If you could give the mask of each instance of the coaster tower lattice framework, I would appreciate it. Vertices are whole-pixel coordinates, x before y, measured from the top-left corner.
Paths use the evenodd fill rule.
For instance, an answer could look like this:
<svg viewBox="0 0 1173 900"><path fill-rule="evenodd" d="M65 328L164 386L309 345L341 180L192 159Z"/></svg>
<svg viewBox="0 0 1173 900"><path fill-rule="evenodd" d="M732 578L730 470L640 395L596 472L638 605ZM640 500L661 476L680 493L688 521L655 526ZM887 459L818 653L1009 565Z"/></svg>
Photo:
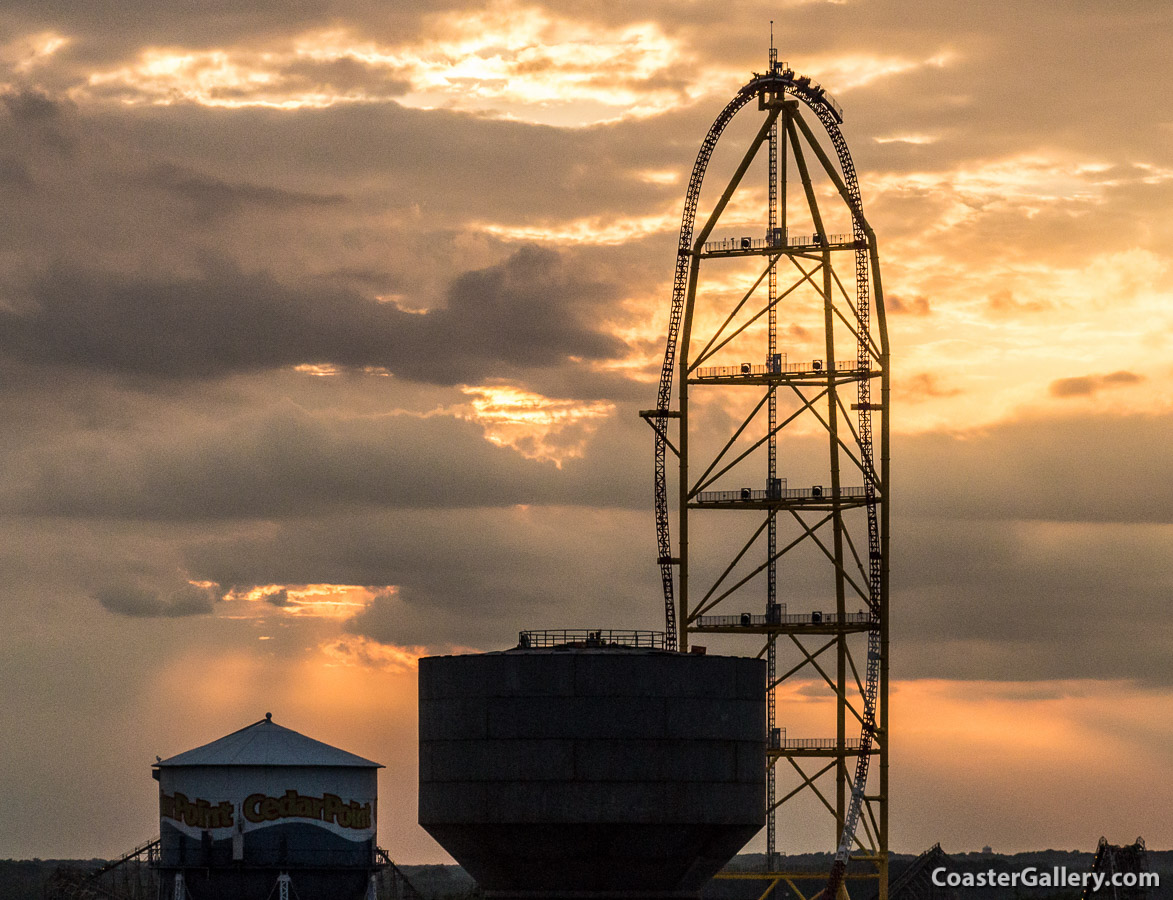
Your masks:
<svg viewBox="0 0 1173 900"><path fill-rule="evenodd" d="M774 870L775 818L780 807L807 793L835 819L836 853L823 890L836 897L847 877L877 879L879 900L886 900L888 833L888 450L889 354L876 237L865 216L853 161L839 127L842 112L822 88L778 61L772 48L768 72L754 75L720 113L702 142L685 197L665 354L655 409L640 412L655 431L655 504L659 561L669 642L687 652L690 635L709 633L755 635L769 663L767 869ZM755 512L762 522L706 591L689 596L697 547L689 548L690 520L732 511ZM689 391L702 386L761 392L761 398L716 455L689 450L696 426L690 417ZM812 674L834 695L835 737L787 740L775 722L777 690ZM765 118L700 231L695 228L702 183L718 141L737 113L755 99ZM696 315L702 264L734 258L763 260L766 268L714 331ZM769 154L765 237L710 242L710 237L762 146ZM812 544L829 565L835 612L786 615L777 593L787 582L777 569ZM822 305L823 359L787 364L778 349L778 319L802 290L814 291ZM789 490L778 476L779 457L786 461L786 436L813 421L828 443L825 485ZM759 336L765 316L764 365L703 366L726 348ZM832 189L823 190L843 203L851 222L849 234L828 234L813 177L821 171ZM787 171L792 161L814 233L793 236L787 223ZM763 448L766 459L765 490L710 491L720 480L738 476ZM765 615L714 615L759 586L765 580ZM798 775L798 786L779 798L775 777L780 761ZM767 409L765 435L738 454L762 408ZM819 119L834 154L828 154L804 117L803 108ZM797 664L777 675L779 643L797 654ZM765 561L738 579L755 546L765 548ZM772 872L775 885L785 881L802 896L796 882L810 875ZM841 279L833 260L850 253L852 274ZM678 464L675 498L669 488L669 456ZM797 406L779 421L779 393ZM777 280L783 267L795 280L779 294ZM782 521L797 535L778 546ZM671 537L672 499L678 524L675 550ZM859 488L846 485L844 470L863 481ZM858 723L860 738L847 738L847 723ZM826 653L836 658L832 673L819 660ZM844 343L851 347L849 359L836 360ZM848 612L848 596L862 607L859 613ZM765 304L754 296L765 281ZM850 411L843 397L854 389ZM694 342L704 347L693 357Z"/></svg>

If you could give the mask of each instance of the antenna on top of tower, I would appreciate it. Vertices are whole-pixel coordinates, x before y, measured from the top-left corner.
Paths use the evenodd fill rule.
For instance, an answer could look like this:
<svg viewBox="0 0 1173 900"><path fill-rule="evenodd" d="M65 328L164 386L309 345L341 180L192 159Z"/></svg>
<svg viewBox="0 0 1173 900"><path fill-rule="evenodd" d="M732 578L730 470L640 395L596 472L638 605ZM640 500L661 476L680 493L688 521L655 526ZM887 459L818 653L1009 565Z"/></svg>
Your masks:
<svg viewBox="0 0 1173 900"><path fill-rule="evenodd" d="M769 70L772 74L777 66L777 50L774 45L773 24L773 20L770 20L770 27Z"/></svg>

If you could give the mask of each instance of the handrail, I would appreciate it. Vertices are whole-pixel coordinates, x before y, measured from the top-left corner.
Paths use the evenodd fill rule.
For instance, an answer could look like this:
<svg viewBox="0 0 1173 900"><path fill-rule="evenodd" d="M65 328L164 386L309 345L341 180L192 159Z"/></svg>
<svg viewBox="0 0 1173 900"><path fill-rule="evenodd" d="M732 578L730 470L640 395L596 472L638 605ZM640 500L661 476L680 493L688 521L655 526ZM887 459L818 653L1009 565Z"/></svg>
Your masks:
<svg viewBox="0 0 1173 900"><path fill-rule="evenodd" d="M693 378L709 378L764 375L792 373L819 373L827 370L822 360L814 360L801 362L787 363L763 364L759 365L744 363L732 366L718 366L702 367L695 370ZM859 363L855 360L836 360L835 371L849 372L860 370ZM870 367L863 370L870 371Z"/></svg>
<svg viewBox="0 0 1173 900"><path fill-rule="evenodd" d="M763 238L739 237L707 242L703 245L703 253L728 252L743 250L759 250L786 247L820 247L825 242L832 245L855 245L854 235L845 233L825 235L815 233L808 235L784 235L768 236Z"/></svg>
<svg viewBox="0 0 1173 900"><path fill-rule="evenodd" d="M552 629L548 630L531 630L519 632L518 649L551 648L584 648L621 647L655 649L669 649L666 633L654 631L603 629Z"/></svg>
<svg viewBox="0 0 1173 900"><path fill-rule="evenodd" d="M795 749L839 749L840 746L835 738L789 738L781 740L778 745L772 745L770 749L790 750ZM861 744L860 738L845 738L842 747L848 750L860 750Z"/></svg>
<svg viewBox="0 0 1173 900"><path fill-rule="evenodd" d="M794 499L830 499L834 497L855 499L867 497L866 487L841 487L836 495L831 488L813 486L808 488L775 488L771 490L755 490L748 488L733 490L699 492L696 496L694 502L699 503L717 503L763 501Z"/></svg>

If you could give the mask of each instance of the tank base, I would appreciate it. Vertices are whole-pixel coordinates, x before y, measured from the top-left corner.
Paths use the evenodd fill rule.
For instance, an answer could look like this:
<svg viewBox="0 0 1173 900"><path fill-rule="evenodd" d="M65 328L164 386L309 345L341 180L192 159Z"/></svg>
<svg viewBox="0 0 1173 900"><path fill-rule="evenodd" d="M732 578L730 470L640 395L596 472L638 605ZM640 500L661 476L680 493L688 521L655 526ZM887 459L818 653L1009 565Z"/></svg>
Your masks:
<svg viewBox="0 0 1173 900"><path fill-rule="evenodd" d="M493 900L685 900L693 897L764 825L766 767L765 662L759 659L681 654L629 648L524 649L518 651L420 659L420 769L419 822Z"/></svg>
<svg viewBox="0 0 1173 900"><path fill-rule="evenodd" d="M594 891L557 891L553 892L541 891L510 892L504 891L483 891L485 900L697 900L699 892Z"/></svg>
<svg viewBox="0 0 1173 900"><path fill-rule="evenodd" d="M281 873L289 874L293 895L300 900L361 900L365 898L370 877L378 869L372 868L343 870L282 868L232 869L220 869L196 867L168 868L160 867L159 872L164 895L169 897L177 874L183 874L185 894L193 900L265 900L277 896L276 885Z"/></svg>

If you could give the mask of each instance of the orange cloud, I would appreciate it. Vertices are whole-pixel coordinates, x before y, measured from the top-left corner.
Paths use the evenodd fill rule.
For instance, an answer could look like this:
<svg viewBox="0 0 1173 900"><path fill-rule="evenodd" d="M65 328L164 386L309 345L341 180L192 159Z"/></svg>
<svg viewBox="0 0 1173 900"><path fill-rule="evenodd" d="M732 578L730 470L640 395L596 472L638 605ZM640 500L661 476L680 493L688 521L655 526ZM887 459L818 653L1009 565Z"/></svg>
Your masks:
<svg viewBox="0 0 1173 900"><path fill-rule="evenodd" d="M930 303L927 297L918 294L907 299L895 294L885 296L885 307L887 311L895 314L928 315L932 312Z"/></svg>
<svg viewBox="0 0 1173 900"><path fill-rule="evenodd" d="M1039 312L1053 308L1054 304L1043 299L1018 300L1009 289L1001 289L991 294L988 300L988 307L991 312L998 314L1013 314L1027 312Z"/></svg>
<svg viewBox="0 0 1173 900"><path fill-rule="evenodd" d="M430 654L426 646L401 646L383 643L361 636L345 636L323 643L320 647L321 652L331 661L327 665L354 666L384 670L394 672L412 670L416 668L420 658Z"/></svg>
<svg viewBox="0 0 1173 900"><path fill-rule="evenodd" d="M928 399L954 397L964 392L960 388L943 385L939 377L933 373L923 372L914 375L902 377L899 381L898 395L907 402L919 402Z"/></svg>
<svg viewBox="0 0 1173 900"><path fill-rule="evenodd" d="M1128 371L1123 370L1104 375L1090 375L1057 379L1049 385L1050 396L1065 398L1070 397L1091 396L1103 389L1135 385L1145 380L1144 376Z"/></svg>

